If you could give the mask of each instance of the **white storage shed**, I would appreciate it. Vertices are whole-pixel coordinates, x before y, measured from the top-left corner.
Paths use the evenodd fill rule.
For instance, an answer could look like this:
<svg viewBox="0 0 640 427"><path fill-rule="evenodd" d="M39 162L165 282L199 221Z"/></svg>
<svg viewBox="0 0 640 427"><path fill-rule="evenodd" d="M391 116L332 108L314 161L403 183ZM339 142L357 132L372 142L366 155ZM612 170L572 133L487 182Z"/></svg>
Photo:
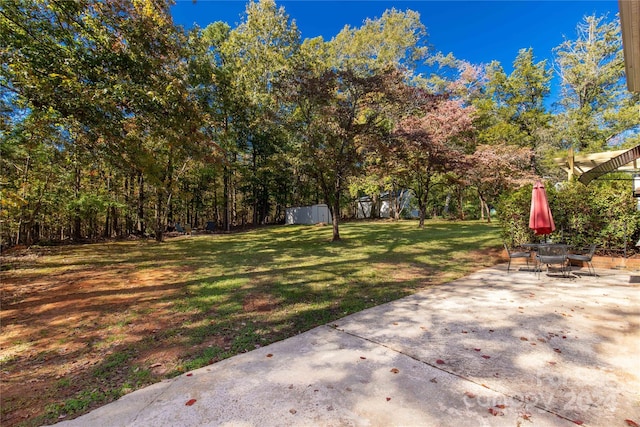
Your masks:
<svg viewBox="0 0 640 427"><path fill-rule="evenodd" d="M328 206L324 204L311 205L313 206L296 207L286 208L286 224L309 224L328 223L332 222L332 218Z"/></svg>

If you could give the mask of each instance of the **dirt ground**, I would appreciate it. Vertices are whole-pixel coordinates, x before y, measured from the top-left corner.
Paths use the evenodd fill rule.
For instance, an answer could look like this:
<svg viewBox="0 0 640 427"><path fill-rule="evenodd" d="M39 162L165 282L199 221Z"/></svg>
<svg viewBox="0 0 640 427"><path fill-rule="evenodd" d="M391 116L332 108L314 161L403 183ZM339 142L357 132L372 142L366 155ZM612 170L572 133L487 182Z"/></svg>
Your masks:
<svg viewBox="0 0 640 427"><path fill-rule="evenodd" d="M126 353L131 359L126 364L148 368L133 389L159 380L178 367L178 362L199 349L185 346L178 337L162 334L180 321L165 298L182 291L179 278L188 272L159 268L151 275L147 269L142 276L133 265L115 267L106 265L89 269L72 267L50 275L36 274L36 270L27 268L9 269L0 273L1 294L0 305L0 367L1 371L0 394L2 412L0 422L1 426L29 425L55 422L57 419L42 419L48 406L64 402L83 390L91 390L89 400L103 400L100 405L119 396L110 395L110 390L121 387L131 376L130 372L100 374L110 369L109 355ZM26 255L18 249L11 255L2 257L3 270L13 262L34 263L39 255L35 254ZM211 345L217 338L212 338L201 346ZM62 420L65 416L63 407L58 416ZM187 313L179 313L186 318Z"/></svg>

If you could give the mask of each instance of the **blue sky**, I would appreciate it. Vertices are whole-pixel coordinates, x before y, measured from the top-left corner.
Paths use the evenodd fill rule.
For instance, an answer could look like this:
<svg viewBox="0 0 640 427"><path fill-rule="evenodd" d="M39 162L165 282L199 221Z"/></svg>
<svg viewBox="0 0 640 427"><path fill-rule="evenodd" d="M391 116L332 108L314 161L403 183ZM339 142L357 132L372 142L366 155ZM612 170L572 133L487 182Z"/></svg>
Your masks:
<svg viewBox="0 0 640 427"><path fill-rule="evenodd" d="M532 47L537 61L545 59L552 60L552 49L560 44L565 38L576 39L576 26L584 16L593 14L602 15L607 13L612 20L618 11L617 0L601 1L587 1L583 0L561 1L548 0L532 1L499 0L491 1L463 1L459 0L441 1L365 1L330 1L298 0L276 1L277 4L284 7L289 16L296 21L303 39L321 35L328 41L347 24L353 27L359 27L365 19L380 17L384 11L393 7L399 10L411 9L420 13L421 19L429 34L428 41L436 51L447 53L452 52L456 57L477 64L498 60L508 74L519 49ZM202 27L216 21L225 21L232 27L241 22L246 5L245 1L193 0L179 0L172 8L172 14L177 24L190 28L196 23ZM553 94L558 90L554 81Z"/></svg>

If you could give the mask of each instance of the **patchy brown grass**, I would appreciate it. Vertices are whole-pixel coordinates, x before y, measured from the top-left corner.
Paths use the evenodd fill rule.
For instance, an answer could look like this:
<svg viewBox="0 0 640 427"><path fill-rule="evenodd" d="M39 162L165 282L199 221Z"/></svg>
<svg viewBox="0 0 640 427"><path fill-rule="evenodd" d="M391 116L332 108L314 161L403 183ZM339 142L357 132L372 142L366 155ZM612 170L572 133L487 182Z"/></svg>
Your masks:
<svg viewBox="0 0 640 427"><path fill-rule="evenodd" d="M441 259L449 259L439 245L424 239L412 226L353 224L342 232L352 243L330 244L330 227L282 228L240 235L179 238L162 244L131 242L29 249L19 248L2 256L0 307L0 400L2 426L39 425L81 415L126 393L177 374L286 337L369 306L379 304L501 260L501 252L496 247L491 228L484 248L454 248L456 255L446 266ZM381 245L379 234L368 243L369 227L379 227L396 241ZM439 225L444 234L448 225Z"/></svg>
<svg viewBox="0 0 640 427"><path fill-rule="evenodd" d="M137 271L135 265L123 264L114 269L111 265L56 269L50 274L41 274L30 269L4 271L1 277L2 284L0 320L3 329L0 335L0 359L2 363L2 425L14 425L41 414L47 405L74 396L88 384L95 382L95 368L100 366L107 355L122 349L131 349L133 357L130 363L141 366L155 365L148 383L178 366L185 353L184 343L171 337L162 337L161 332L172 328L176 321L176 314L169 299L183 291L182 277L189 274L188 269L162 267ZM30 263L37 262L32 251L24 260ZM143 350L137 348L144 341Z"/></svg>

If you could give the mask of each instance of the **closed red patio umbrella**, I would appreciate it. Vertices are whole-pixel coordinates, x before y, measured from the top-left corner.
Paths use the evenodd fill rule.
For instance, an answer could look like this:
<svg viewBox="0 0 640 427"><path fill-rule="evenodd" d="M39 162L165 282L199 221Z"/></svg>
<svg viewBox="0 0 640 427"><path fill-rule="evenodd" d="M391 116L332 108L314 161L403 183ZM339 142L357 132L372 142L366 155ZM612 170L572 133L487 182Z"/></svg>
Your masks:
<svg viewBox="0 0 640 427"><path fill-rule="evenodd" d="M543 184L539 180L533 187L531 204L530 215L529 228L533 230L536 235L544 235L549 234L555 230L555 226L547 198L546 192Z"/></svg>

